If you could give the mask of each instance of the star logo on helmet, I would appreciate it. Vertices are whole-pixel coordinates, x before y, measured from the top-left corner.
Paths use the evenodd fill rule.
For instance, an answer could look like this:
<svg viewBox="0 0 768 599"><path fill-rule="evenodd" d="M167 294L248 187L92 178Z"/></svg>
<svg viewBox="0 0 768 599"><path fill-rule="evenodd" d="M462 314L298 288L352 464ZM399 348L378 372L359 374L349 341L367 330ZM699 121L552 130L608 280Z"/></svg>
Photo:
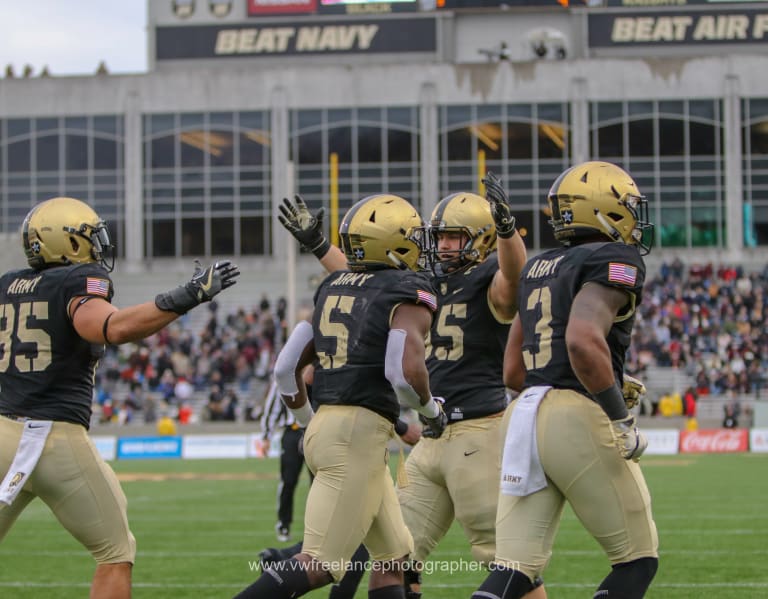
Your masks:
<svg viewBox="0 0 768 599"><path fill-rule="evenodd" d="M572 224L573 222L573 212L570 210L566 210L562 211L562 218L565 224Z"/></svg>
<svg viewBox="0 0 768 599"><path fill-rule="evenodd" d="M361 260L365 257L365 253L363 249L358 247L359 248L354 248L353 253L355 257L357 260Z"/></svg>
<svg viewBox="0 0 768 599"><path fill-rule="evenodd" d="M31 244L31 248L33 252L33 253L38 254L40 253L40 245L39 241L36 241Z"/></svg>

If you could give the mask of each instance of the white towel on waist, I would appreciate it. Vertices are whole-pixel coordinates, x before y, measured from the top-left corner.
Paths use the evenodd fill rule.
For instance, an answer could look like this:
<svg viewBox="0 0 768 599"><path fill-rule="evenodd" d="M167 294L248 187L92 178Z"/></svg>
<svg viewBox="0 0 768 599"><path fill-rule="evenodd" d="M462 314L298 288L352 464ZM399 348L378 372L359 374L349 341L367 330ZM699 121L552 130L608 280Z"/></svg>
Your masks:
<svg viewBox="0 0 768 599"><path fill-rule="evenodd" d="M24 422L24 427L17 450L11 465L0 486L0 502L11 505L18 494L35 468L44 448L46 440L52 427L53 421L29 420Z"/></svg>
<svg viewBox="0 0 768 599"><path fill-rule="evenodd" d="M516 399L509 422L504 444L501 474L501 493L505 495L526 496L547 487L546 477L540 461L537 447L536 418L539 404L551 387L547 386L536 386L527 389Z"/></svg>

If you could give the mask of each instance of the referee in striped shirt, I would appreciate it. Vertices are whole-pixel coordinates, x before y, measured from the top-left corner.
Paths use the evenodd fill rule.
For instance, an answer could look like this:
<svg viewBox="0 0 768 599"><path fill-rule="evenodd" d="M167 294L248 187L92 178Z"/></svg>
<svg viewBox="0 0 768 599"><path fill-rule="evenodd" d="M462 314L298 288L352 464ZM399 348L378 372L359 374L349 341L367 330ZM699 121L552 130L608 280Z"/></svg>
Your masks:
<svg viewBox="0 0 768 599"><path fill-rule="evenodd" d="M269 449L270 437L277 429L282 428L280 460L280 482L278 488L278 519L275 527L277 541L282 542L290 541L290 528L292 523L295 492L304 463L304 457L299 447L304 431L296 422L293 416L282 401L274 380L271 380L267 394L261 423L265 452Z"/></svg>

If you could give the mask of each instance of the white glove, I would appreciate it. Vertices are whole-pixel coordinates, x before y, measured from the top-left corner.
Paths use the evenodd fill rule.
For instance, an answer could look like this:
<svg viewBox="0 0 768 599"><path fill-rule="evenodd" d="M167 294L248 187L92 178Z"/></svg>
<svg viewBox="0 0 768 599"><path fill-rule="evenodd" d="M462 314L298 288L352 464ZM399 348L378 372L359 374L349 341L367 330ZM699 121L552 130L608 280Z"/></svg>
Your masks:
<svg viewBox="0 0 768 599"><path fill-rule="evenodd" d="M644 435L637 429L634 416L631 415L623 419L611 421L610 424L614 443L622 457L627 460L632 460L637 462L648 446L648 442Z"/></svg>
<svg viewBox="0 0 768 599"><path fill-rule="evenodd" d="M622 394L624 398L627 409L632 409L637 405L641 397L646 394L647 390L643 382L636 378L624 373L623 377Z"/></svg>

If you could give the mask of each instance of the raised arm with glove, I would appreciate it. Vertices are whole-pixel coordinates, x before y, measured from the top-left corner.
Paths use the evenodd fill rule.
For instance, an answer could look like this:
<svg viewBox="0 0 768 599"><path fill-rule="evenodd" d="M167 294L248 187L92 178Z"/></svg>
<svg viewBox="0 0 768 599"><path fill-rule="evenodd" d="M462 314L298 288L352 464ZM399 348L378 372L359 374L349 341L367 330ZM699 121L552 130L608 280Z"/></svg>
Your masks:
<svg viewBox="0 0 768 599"><path fill-rule="evenodd" d="M319 260L327 253L331 246L324 233L323 226L324 208L320 208L314 216L310 211L299 194L295 194L293 203L287 198L283 198L283 203L279 208L281 214L277 216L280 222L301 245L304 250L311 251Z"/></svg>
<svg viewBox="0 0 768 599"><path fill-rule="evenodd" d="M515 233L515 229L516 219L511 213L508 196L498 176L489 171L482 180L486 188L486 198L490 205L498 237L504 239L512 237Z"/></svg>
<svg viewBox="0 0 768 599"><path fill-rule="evenodd" d="M180 315L185 313L200 304L209 301L223 290L235 284L237 278L240 274L238 267L227 260L218 261L204 269L197 259L194 273L190 281L167 292L158 294L155 299L155 304L160 310L173 312Z"/></svg>

